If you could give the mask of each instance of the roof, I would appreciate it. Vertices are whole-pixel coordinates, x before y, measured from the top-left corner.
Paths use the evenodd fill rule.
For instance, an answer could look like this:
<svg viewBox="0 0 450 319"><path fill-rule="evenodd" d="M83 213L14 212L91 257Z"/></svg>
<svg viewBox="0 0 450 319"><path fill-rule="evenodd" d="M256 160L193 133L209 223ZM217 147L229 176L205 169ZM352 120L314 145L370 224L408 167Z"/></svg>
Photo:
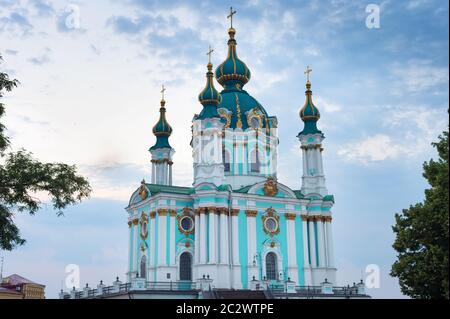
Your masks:
<svg viewBox="0 0 450 319"><path fill-rule="evenodd" d="M146 186L152 195L159 193L172 193L176 194L189 195L193 193L194 193L194 188L190 187L171 186L155 184L147 184L146 182Z"/></svg>
<svg viewBox="0 0 450 319"><path fill-rule="evenodd" d="M3 278L3 282L8 284L9 285L19 285L29 283L37 284L36 283L32 281L17 274L13 274L11 275Z"/></svg>
<svg viewBox="0 0 450 319"><path fill-rule="evenodd" d="M3 287L0 287L0 294L11 294L20 295L22 294L14 289L11 289Z"/></svg>

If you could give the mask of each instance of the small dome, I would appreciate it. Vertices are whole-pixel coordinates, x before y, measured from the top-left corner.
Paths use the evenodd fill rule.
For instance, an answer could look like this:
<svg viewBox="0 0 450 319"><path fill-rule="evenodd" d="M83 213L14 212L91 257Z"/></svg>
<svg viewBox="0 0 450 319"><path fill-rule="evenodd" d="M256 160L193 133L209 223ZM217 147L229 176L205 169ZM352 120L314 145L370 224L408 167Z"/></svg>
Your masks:
<svg viewBox="0 0 450 319"><path fill-rule="evenodd" d="M199 115L202 117L219 117L219 114L217 112L217 106L221 101L221 97L220 93L216 90L214 86L213 79L212 64L208 62L208 71L206 74L207 79L205 88L201 92L198 98L200 102L204 107L203 112ZM208 114L201 114L206 112Z"/></svg>
<svg viewBox="0 0 450 319"><path fill-rule="evenodd" d="M229 33L230 38L228 42L228 56L226 60L216 68L215 75L217 80L224 88L229 87L236 87L239 89L243 87L251 78L251 73L246 64L237 57L236 48L237 43L234 37L236 32L234 28L230 28L228 33Z"/></svg>
<svg viewBox="0 0 450 319"><path fill-rule="evenodd" d="M298 135L317 134L323 134L317 127L317 122L320 118L320 113L318 109L314 104L312 100L311 84L308 79L306 86L307 89L305 93L306 99L304 106L300 109L300 117L305 124L303 130Z"/></svg>
<svg viewBox="0 0 450 319"><path fill-rule="evenodd" d="M306 97L306 101L304 105L300 111L300 116L301 118L304 122L309 121L318 121L320 118L320 113L316 106L314 104L312 100L311 82L310 84L309 80L306 85L307 89L305 93Z"/></svg>
<svg viewBox="0 0 450 319"><path fill-rule="evenodd" d="M161 99L160 116L159 120L153 128L153 133L157 138L156 144L150 148L151 150L161 148L171 148L170 143L169 145L168 139L172 133L172 128L169 124L166 119L165 112L166 114L165 101Z"/></svg>

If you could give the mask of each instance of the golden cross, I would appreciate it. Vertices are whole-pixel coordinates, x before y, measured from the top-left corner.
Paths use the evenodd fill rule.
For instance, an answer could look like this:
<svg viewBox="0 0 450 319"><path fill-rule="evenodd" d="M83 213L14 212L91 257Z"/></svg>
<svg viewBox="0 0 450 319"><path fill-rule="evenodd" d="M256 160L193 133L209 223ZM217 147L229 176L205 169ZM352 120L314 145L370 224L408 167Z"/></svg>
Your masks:
<svg viewBox="0 0 450 319"><path fill-rule="evenodd" d="M211 63L211 56L213 51L214 53L214 49L211 48L211 46L209 46L209 52L208 50L207 54L209 57L209 63Z"/></svg>
<svg viewBox="0 0 450 319"><path fill-rule="evenodd" d="M167 89L163 86L165 85L162 85L162 91L161 89L162 96L162 100L164 100L164 94L166 90Z"/></svg>
<svg viewBox="0 0 450 319"><path fill-rule="evenodd" d="M307 66L306 71L303 73L307 76L307 80L309 83L310 78L310 74L312 71L309 66Z"/></svg>
<svg viewBox="0 0 450 319"><path fill-rule="evenodd" d="M230 14L226 17L229 18L231 21L231 28L233 28L233 15L237 13L236 12L234 9L234 12L232 7L230 7Z"/></svg>

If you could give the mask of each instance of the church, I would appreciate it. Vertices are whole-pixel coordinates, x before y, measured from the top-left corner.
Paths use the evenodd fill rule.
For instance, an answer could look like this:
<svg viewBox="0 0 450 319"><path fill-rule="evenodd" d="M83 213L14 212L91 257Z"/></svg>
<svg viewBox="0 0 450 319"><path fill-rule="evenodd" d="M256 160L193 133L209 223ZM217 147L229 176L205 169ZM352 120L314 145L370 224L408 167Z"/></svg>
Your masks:
<svg viewBox="0 0 450 319"><path fill-rule="evenodd" d="M149 150L151 158L151 182L143 181L131 196L126 210L128 215L129 244L127 283L123 285L118 279L107 292L146 291L164 299L167 295L154 293L169 290L172 294L184 292L183 298L199 298L198 291L202 292L205 299L213 291L246 291L247 296L252 291L288 292L299 297L336 295L365 297L363 283L340 289L335 288L336 272L333 244L332 219L333 195L328 193L322 159L324 134L318 127L320 112L313 102L309 66L305 72L307 79L304 105L300 106L299 119L298 146L298 161L302 160L302 180L292 188L278 179L277 172L278 124L276 116L270 114L244 87L251 79L251 70L237 55L236 30L232 23L228 31L228 54L224 61L213 70L210 47L204 88L198 95L199 113L194 115L190 124L192 129L193 183L189 187L173 185L174 148L169 140L173 130L169 122L170 114L166 109L163 86L159 118L153 129L156 140ZM102 282L94 292L86 288L84 292L73 292L73 298L92 297L105 295L105 287ZM223 88L217 91L215 81ZM231 21L235 12L231 9ZM62 292L62 298L69 297Z"/></svg>
<svg viewBox="0 0 450 319"><path fill-rule="evenodd" d="M335 283L336 271L334 261L332 227L332 207L335 199L327 191L322 159L324 134L317 127L321 112L313 103L308 67L305 103L299 113L304 126L297 136L299 140L299 157L304 161L301 189L293 189L278 180L276 167L278 141L276 116L271 115L244 87L251 79L251 70L237 55L236 31L232 26L228 31L228 56L214 71L210 60L207 65L206 84L198 98L202 110L192 118L193 187L182 187L173 185L172 169L175 150L170 143L171 127L166 116L165 99L161 99L160 116L153 130L157 142L150 148L151 160L151 183L142 182L141 187L134 192L126 209L129 216L129 265L128 280L138 276L154 282L173 281L194 281L204 275L210 277L215 288L247 289L253 278L274 282L290 280L301 286L318 285L326 279ZM223 87L220 93L215 87L214 79Z"/></svg>

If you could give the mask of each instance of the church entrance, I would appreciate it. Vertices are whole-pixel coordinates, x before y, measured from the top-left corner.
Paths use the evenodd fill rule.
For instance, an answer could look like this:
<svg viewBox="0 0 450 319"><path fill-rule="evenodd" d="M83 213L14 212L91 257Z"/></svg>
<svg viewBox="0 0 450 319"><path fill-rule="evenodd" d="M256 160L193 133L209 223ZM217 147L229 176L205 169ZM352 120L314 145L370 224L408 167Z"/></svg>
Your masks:
<svg viewBox="0 0 450 319"><path fill-rule="evenodd" d="M267 280L275 280L279 279L277 277L278 272L277 267L277 257L275 253L271 252L269 252L266 256L266 266L266 276Z"/></svg>
<svg viewBox="0 0 450 319"><path fill-rule="evenodd" d="M190 253L186 252L185 252L180 255L179 266L180 264L180 280L187 281L192 281L192 257Z"/></svg>

